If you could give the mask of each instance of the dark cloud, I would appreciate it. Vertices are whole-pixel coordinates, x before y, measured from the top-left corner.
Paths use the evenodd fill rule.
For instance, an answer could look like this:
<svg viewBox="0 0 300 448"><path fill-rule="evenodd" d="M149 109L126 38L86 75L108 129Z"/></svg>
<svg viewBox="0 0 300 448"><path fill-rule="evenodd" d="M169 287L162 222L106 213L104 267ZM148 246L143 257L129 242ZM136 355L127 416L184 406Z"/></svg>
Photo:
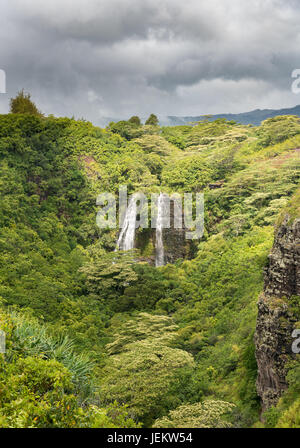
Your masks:
<svg viewBox="0 0 300 448"><path fill-rule="evenodd" d="M13 95L23 87L31 92L43 111L60 115L84 117L100 124L103 116L126 117L136 113L144 116L153 111L161 115L187 115L229 111L236 112L259 107L276 107L291 106L300 102L298 97L290 92L292 70L300 66L299 54L300 36L299 22L300 16L299 2L292 0L221 0L185 0L65 0L46 2L35 0L11 0L0 10L0 68L6 70L8 95ZM0 112L7 108L7 98L0 95Z"/></svg>

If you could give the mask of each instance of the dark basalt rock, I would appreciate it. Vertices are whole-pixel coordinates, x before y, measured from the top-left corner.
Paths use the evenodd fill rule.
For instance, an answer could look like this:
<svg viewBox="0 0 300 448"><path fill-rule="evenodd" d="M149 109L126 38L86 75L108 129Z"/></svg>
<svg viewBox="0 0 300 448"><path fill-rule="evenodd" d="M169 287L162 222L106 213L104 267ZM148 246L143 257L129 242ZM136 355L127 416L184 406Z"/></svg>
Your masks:
<svg viewBox="0 0 300 448"><path fill-rule="evenodd" d="M289 297L293 295L300 295L300 219L295 221L292 225L288 225L288 217L287 215L284 222L280 227L275 237L274 245L271 253L269 256L269 262L265 272L265 286L264 290L266 295L280 297L284 296Z"/></svg>
<svg viewBox="0 0 300 448"><path fill-rule="evenodd" d="M265 277L264 292L259 299L256 332L255 336L256 356L258 366L257 393L261 397L263 410L275 405L287 386L286 378L287 370L287 363L296 356L292 351L292 333L298 320L294 308L290 306L290 300L292 296L300 296L300 218L291 223L289 221L290 217L287 215L277 231L267 267L265 271Z"/></svg>

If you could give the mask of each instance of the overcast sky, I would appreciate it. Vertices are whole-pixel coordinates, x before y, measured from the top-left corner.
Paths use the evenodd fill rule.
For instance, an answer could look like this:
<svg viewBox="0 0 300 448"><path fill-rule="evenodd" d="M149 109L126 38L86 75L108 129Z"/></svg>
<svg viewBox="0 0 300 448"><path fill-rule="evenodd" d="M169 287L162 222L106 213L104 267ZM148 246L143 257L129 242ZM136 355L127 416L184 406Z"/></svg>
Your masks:
<svg viewBox="0 0 300 448"><path fill-rule="evenodd" d="M44 113L87 118L96 124L103 124L103 117L127 118L134 114L145 116L152 112L161 116L172 115L197 115L209 113L242 112L258 108L279 108L293 106L300 103L300 96L291 92L291 72L300 66L300 2L296 0L47 0L0 0L0 68L7 72L7 95L0 94L0 113L8 111L8 99L21 89L31 92L33 98Z"/></svg>

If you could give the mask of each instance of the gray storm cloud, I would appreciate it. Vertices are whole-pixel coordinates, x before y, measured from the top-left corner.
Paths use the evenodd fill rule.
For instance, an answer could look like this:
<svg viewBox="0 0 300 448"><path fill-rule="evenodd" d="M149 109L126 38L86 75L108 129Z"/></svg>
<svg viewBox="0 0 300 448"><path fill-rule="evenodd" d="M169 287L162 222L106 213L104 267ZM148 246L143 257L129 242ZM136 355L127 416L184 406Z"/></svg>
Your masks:
<svg viewBox="0 0 300 448"><path fill-rule="evenodd" d="M300 6L298 1L264 0L213 0L209 2L200 0L100 0L53 0L46 2L35 0L11 0L0 7L0 69L5 69L7 76L7 96L0 96L0 112L6 112L9 98L23 87L30 92L44 113L82 117L101 125L104 116L125 118L133 114L147 115L152 112L162 115L197 115L202 113L239 112L250 109L271 107L276 108L292 106L300 102L298 96L291 93L291 71L300 66L299 54L300 42Z"/></svg>

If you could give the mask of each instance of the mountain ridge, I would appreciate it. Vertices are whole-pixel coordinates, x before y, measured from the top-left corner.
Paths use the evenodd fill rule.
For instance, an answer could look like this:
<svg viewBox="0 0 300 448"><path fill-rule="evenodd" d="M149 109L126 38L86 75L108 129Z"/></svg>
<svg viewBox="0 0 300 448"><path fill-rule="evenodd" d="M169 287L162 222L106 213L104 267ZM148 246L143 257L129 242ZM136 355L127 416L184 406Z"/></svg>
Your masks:
<svg viewBox="0 0 300 448"><path fill-rule="evenodd" d="M274 109L255 109L250 111L238 113L203 114L195 116L189 115L184 116L172 115L164 116L162 115L158 115L160 126L175 126L191 124L191 123L205 120L209 121L213 121L224 118L230 121L232 120L243 125L251 125L258 126L266 119L282 115L296 115L300 117L300 104L290 108ZM118 122L127 119L123 117L102 117L100 121L100 126L108 126L110 122ZM145 121L147 117L142 116L140 120Z"/></svg>
<svg viewBox="0 0 300 448"><path fill-rule="evenodd" d="M260 125L262 121L266 120L266 119L282 115L295 115L300 116L300 105L295 105L297 106L291 108L275 109L256 109L248 112L244 112L235 114L231 113L226 113L207 115L203 114L198 116L167 116L166 121L160 120L162 124L167 124L170 126L182 125L187 124L191 122L198 121L202 121L205 116L207 117L208 121L213 121L217 119L224 118L228 120L233 120L239 123L244 125L251 124L256 126Z"/></svg>

